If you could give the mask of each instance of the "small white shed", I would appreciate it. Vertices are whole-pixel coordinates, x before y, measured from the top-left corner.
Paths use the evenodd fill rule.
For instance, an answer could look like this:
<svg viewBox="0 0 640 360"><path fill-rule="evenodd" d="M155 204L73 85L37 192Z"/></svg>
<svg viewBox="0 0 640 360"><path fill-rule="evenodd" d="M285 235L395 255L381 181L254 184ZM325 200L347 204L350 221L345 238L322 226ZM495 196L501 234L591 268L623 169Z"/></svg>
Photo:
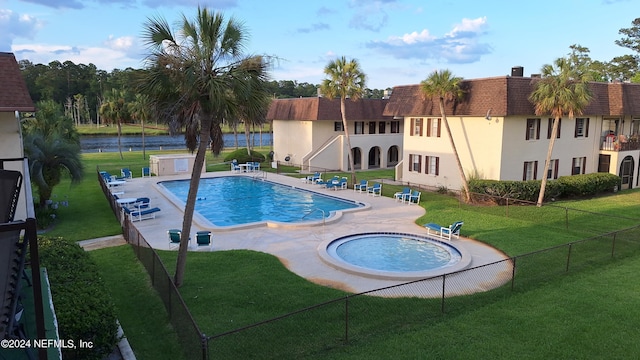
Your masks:
<svg viewBox="0 0 640 360"><path fill-rule="evenodd" d="M150 167L151 173L157 176L172 175L184 174L186 173L191 174L195 160L195 154L164 154L162 155L150 155ZM202 173L206 172L206 159L204 165L203 163Z"/></svg>

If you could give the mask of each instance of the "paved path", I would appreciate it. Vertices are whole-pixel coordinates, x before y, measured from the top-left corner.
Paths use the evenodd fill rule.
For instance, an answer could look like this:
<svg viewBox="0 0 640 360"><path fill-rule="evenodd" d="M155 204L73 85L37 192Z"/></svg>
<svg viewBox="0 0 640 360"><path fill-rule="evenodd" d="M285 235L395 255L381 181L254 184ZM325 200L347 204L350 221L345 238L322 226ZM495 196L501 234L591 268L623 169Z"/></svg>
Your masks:
<svg viewBox="0 0 640 360"><path fill-rule="evenodd" d="M376 278L349 273L335 267L322 260L318 248L332 240L347 235L371 232L395 232L426 235L425 228L415 224L415 220L426 212L421 206L403 204L387 197L374 197L355 192L351 189L334 191L316 185L303 183L300 179L265 172L267 180L361 202L367 205L365 209L346 212L332 219L301 225L274 224L235 228L214 226L205 219L195 215L192 230L192 240L196 231L210 229L213 233L213 247L198 249L194 244L189 249L195 251L216 251L238 249L248 249L268 253L278 257L289 270L316 283L358 293L404 283L408 280ZM151 206L162 208L156 218L133 223L151 246L158 249L170 249L166 230L182 227L183 205L181 201L163 191L157 183L165 180L188 179L188 175L131 179L124 187L124 197L149 197ZM506 281L511 272L511 264L505 263L485 269L479 274L458 275L459 280L447 288L447 295L465 294L498 286ZM468 268L495 262L507 258L503 253L480 242L462 238L453 242L470 256ZM396 291L386 291L380 296L415 296L428 297L439 296L442 291L441 280L430 280L431 284L413 288L405 287ZM244 176L227 172L204 173L202 177L231 176Z"/></svg>

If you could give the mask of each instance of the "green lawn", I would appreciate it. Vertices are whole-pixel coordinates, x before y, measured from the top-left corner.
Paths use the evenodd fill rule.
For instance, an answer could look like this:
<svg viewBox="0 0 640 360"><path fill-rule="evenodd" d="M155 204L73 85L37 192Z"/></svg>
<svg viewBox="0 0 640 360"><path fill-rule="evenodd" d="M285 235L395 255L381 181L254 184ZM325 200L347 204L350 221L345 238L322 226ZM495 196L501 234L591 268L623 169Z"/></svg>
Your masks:
<svg viewBox="0 0 640 360"><path fill-rule="evenodd" d="M300 316L212 342L212 359L242 354L255 358L404 358L532 358L626 358L639 352L635 340L639 285L633 280L640 267L637 257L629 257L615 262L607 262L564 276L549 278L539 285L520 288L513 292L503 289L452 300L445 315L440 314L438 304L432 300L361 297L352 301L350 313L355 317L350 326L354 334L348 346L341 346L339 340L344 334L343 305L331 306ZM210 335L267 319L346 295L341 291L316 285L290 272L273 256L251 251L228 251L208 253L190 253L182 294L202 330ZM586 200L557 202L558 207L499 207L463 205L450 196L423 192L420 204L428 211L417 223L432 222L448 223L464 219L463 235L489 243L511 255L523 254L591 236L600 232L637 225L640 214L640 192L633 190L610 196ZM167 317L141 266L136 262L130 248L125 246L92 252L112 290L121 322L139 359L176 359L176 335L167 325ZM88 177L80 184L72 187L63 182L55 191L58 199L66 196L70 207L60 208L59 220L50 234L63 236L72 241L115 234L121 230L98 187L94 172L96 165L115 174L125 165L133 170L148 165L139 152L131 152L121 161L116 153L84 154ZM391 179L389 169L358 173L358 179ZM170 272L175 265L176 252L159 252ZM565 207L628 217L623 219L565 209ZM384 184L383 195L390 196L402 187ZM293 340L281 349L270 337ZM222 160L206 159L211 165ZM330 347L319 346L328 339Z"/></svg>

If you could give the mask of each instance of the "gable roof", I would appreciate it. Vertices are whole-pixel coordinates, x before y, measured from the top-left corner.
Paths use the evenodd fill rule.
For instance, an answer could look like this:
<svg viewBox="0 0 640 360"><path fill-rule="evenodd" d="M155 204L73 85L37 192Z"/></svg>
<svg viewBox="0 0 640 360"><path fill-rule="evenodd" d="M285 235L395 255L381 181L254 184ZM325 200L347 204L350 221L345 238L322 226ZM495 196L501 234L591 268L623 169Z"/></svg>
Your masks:
<svg viewBox="0 0 640 360"><path fill-rule="evenodd" d="M308 97L306 98L276 99L272 101L266 117L267 120L329 120L334 121L342 119L340 109L340 100L321 97ZM357 100L349 100L345 101L346 117L349 120L379 120L384 119L383 112L388 100L386 99L361 99Z"/></svg>
<svg viewBox="0 0 640 360"><path fill-rule="evenodd" d="M0 112L19 111L35 111L32 99L31 99L25 82L15 57L12 53L0 52L0 84L2 84L0 91Z"/></svg>
<svg viewBox="0 0 640 360"><path fill-rule="evenodd" d="M449 101L445 101L445 111L446 115L471 116L484 116L490 111L493 116L526 115L531 115L535 114L534 105L527 99L535 87L536 78L507 76L499 77L465 80L460 84L465 93L462 100L456 103ZM605 115L640 115L640 84L620 83L598 83L594 82L589 85L593 94L593 101L584 109L584 114ZM388 104L384 111L385 116L416 116L429 115L440 116L440 111L437 103L431 99L425 99L419 85L407 85L394 87Z"/></svg>

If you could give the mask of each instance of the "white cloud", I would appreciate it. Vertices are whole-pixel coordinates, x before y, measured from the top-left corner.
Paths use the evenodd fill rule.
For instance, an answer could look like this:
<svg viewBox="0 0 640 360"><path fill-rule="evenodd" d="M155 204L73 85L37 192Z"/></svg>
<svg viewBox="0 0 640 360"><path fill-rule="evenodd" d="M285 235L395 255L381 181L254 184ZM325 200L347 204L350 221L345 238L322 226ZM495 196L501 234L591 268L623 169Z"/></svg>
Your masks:
<svg viewBox="0 0 640 360"><path fill-rule="evenodd" d="M24 38L31 39L42 26L42 21L28 14L18 14L9 9L0 9L0 51L9 51L13 42L17 38Z"/></svg>
<svg viewBox="0 0 640 360"><path fill-rule="evenodd" d="M35 64L41 63L46 64L56 60L61 62L70 61L76 64L94 64L99 69L110 71L116 68L122 69L127 67L140 68L141 64L140 60L136 58L132 58L124 51L116 50L106 47L89 47L62 45L40 44L14 44L11 49L19 60L26 59Z"/></svg>
<svg viewBox="0 0 640 360"><path fill-rule="evenodd" d="M420 32L416 31L399 36L390 36L384 41L377 40L367 43L366 47L400 59L443 60L449 63L469 63L477 61L484 55L491 52L491 47L480 40L485 33L487 23L486 16L475 19L462 19L461 23L454 25L452 30L439 37L432 34L428 29L424 29Z"/></svg>

